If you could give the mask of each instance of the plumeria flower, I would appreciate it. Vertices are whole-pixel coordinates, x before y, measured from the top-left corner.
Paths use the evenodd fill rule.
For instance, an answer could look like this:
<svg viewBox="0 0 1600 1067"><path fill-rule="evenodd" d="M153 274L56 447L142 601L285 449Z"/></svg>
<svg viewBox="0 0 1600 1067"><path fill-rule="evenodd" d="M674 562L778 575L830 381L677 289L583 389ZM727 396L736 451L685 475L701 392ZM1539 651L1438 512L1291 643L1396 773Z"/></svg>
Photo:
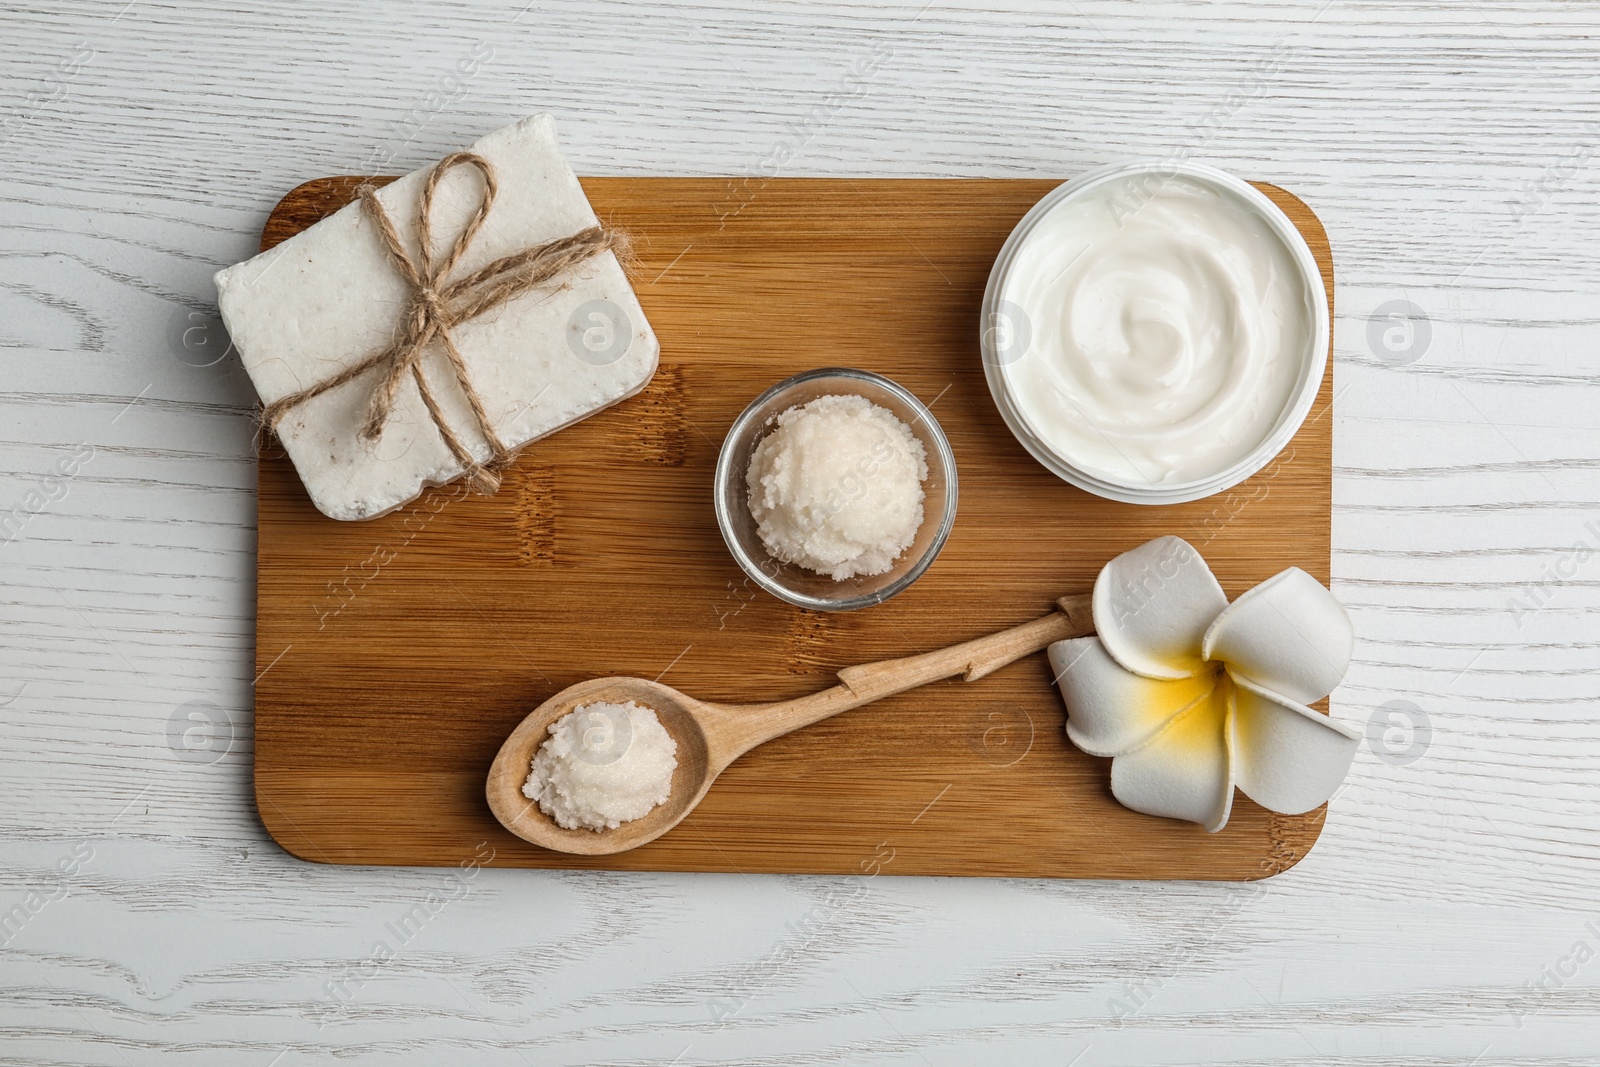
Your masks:
<svg viewBox="0 0 1600 1067"><path fill-rule="evenodd" d="M1291 567L1250 590L1231 604L1199 552L1182 539L1169 535L1113 558L1098 575L1091 601L1097 636L1060 641L1049 647L1049 658L1066 704L1068 738L1090 755L1112 757L1111 788L1118 802L1136 811L1200 823L1214 833L1229 821L1235 785L1262 807L1288 815L1309 811L1326 802L1345 778L1361 733L1306 706L1330 693L1345 675L1352 654L1353 631L1348 615L1327 589L1305 571Z"/></svg>

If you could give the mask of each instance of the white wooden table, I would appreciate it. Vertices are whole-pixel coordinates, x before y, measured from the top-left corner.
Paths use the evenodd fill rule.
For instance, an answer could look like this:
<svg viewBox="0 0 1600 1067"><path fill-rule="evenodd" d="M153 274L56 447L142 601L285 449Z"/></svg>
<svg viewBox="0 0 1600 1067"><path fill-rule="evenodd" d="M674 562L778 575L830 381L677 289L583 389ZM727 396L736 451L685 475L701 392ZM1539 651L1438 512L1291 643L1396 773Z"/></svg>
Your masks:
<svg viewBox="0 0 1600 1067"><path fill-rule="evenodd" d="M1036 3L1001 12L963 3L445 3L278 5L70 0L0 18L0 702L0 1062L175 1065L342 1063L1391 1064L1600 1064L1600 413L1599 9L1567 3ZM840 894L845 879L486 871L461 889L441 871L313 867L281 853L257 822L250 790L254 536L252 392L232 359L211 362L212 272L253 252L266 211L288 187L319 174L413 169L515 117L550 109L581 174L748 174L786 146L783 174L1069 176L1107 161L1177 152L1291 188L1318 210L1332 236L1338 273L1334 587L1358 620L1358 659L1334 713L1374 726L1315 852L1287 875L1253 886L895 879ZM434 892L449 896L380 968L362 961Z"/></svg>

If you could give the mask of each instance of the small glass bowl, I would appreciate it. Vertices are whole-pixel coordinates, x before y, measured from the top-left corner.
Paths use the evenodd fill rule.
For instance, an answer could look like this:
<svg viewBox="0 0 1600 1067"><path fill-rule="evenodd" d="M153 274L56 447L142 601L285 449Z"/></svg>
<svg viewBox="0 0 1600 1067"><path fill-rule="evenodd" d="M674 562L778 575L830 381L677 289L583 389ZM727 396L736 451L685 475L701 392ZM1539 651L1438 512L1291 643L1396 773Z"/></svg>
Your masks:
<svg viewBox="0 0 1600 1067"><path fill-rule="evenodd" d="M721 533L736 561L756 584L781 600L799 607L822 611L849 611L882 603L910 586L934 561L948 538L955 518L958 496L955 457L941 427L921 400L897 383L871 372L845 368L826 368L805 372L774 385L752 401L728 431L721 448L715 474L715 510ZM839 581L770 556L762 542L748 504L747 473L753 451L782 412L824 395L857 395L892 412L924 443L928 473L924 488L924 520L914 540L885 573Z"/></svg>

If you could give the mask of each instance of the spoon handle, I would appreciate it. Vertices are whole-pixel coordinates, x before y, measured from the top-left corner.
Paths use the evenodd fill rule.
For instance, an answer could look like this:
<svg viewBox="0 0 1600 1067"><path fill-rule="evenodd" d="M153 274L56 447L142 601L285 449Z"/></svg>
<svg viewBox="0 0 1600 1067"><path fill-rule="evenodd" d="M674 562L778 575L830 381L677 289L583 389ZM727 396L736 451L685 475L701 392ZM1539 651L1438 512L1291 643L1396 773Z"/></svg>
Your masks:
<svg viewBox="0 0 1600 1067"><path fill-rule="evenodd" d="M725 765L755 746L827 718L889 696L960 674L966 681L974 681L1059 640L1092 634L1091 597L1086 594L1060 598L1057 612L1010 629L923 654L847 668L837 673L842 684L814 694L773 704L744 706L708 705L718 722L707 734L717 752L715 761Z"/></svg>
<svg viewBox="0 0 1600 1067"><path fill-rule="evenodd" d="M1085 636L1094 632L1089 595L1060 598L1060 612L997 633L924 654L847 668L837 672L841 682L859 698L857 706L960 674L965 681L975 681L1023 657L1044 649L1057 640Z"/></svg>

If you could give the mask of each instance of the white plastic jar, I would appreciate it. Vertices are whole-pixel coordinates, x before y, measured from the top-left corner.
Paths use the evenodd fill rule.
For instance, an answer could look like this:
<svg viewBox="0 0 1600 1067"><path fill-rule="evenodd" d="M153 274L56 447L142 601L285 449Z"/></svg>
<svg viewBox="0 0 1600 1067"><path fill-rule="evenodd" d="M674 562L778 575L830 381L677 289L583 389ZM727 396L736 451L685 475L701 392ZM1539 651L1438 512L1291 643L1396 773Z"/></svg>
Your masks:
<svg viewBox="0 0 1600 1067"><path fill-rule="evenodd" d="M1314 256L1293 223L1254 186L1214 168L1194 163L1139 163L1101 168L1052 190L1020 221L1003 247L989 278L982 309L982 348L988 385L1003 418L1025 448L1048 469L1080 488L1114 500L1150 504L1186 502L1220 492L1254 475L1288 444L1311 408L1325 371L1330 327L1326 292Z"/></svg>

